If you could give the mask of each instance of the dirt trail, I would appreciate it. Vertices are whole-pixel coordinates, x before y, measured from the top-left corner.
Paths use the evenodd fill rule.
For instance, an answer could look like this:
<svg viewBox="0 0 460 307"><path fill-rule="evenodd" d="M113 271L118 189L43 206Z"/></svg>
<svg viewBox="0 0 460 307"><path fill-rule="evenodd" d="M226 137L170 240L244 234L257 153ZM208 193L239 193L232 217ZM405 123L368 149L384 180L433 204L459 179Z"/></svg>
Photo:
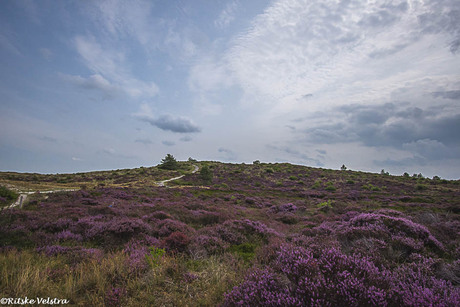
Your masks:
<svg viewBox="0 0 460 307"><path fill-rule="evenodd" d="M52 193L63 192L77 191L79 189L62 189L58 190L39 191L29 192L20 192L18 199L14 203L7 207L4 208L9 209L17 207L18 207L22 209L22 207L26 200L28 196L35 193L46 194ZM165 183L175 180L179 179L185 176L186 175L183 175L169 179L157 182L156 183L159 187L165 186ZM198 165L194 165L194 170L190 173L196 173L199 169Z"/></svg>
<svg viewBox="0 0 460 307"><path fill-rule="evenodd" d="M165 184L165 183L175 180L179 179L185 176L186 175L183 175L169 179L157 182L156 183L156 184L161 187L166 185ZM197 172L199 168L197 165L193 165L194 167L194 171L193 169L192 174Z"/></svg>
<svg viewBox="0 0 460 307"><path fill-rule="evenodd" d="M31 192L21 192L19 195L18 199L14 203L7 207L5 208L10 209L19 206L21 209L28 196L29 195L37 193L43 194L47 194L61 192L65 192L76 191L79 189L61 189L59 190L37 191Z"/></svg>

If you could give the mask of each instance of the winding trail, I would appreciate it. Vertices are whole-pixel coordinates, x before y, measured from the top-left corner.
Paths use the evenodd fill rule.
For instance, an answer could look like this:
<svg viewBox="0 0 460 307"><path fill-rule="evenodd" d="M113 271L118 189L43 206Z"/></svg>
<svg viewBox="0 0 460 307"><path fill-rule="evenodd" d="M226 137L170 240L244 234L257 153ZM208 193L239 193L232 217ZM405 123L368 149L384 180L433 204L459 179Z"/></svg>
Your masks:
<svg viewBox="0 0 460 307"><path fill-rule="evenodd" d="M11 209L17 207L18 207L22 209L24 203L29 195L37 193L43 194L47 194L61 192L67 192L76 191L80 189L60 189L58 190L39 191L27 192L20 192L18 199L12 204L7 207L2 208L5 209ZM182 175L176 177L156 182L157 186L162 187L166 187L165 183L179 179L185 176L186 175ZM190 173L196 173L199 169L198 165L194 165L194 170Z"/></svg>
<svg viewBox="0 0 460 307"><path fill-rule="evenodd" d="M155 183L160 187L164 187L165 185L165 183L179 179L185 176L186 175L183 175L169 179L157 182ZM197 165L192 165L194 166L194 170L191 172L192 174L197 172L199 168Z"/></svg>
<svg viewBox="0 0 460 307"><path fill-rule="evenodd" d="M60 189L58 190L39 191L27 192L21 192L19 195L18 199L14 203L7 207L5 207L5 209L9 209L17 207L20 207L22 210L22 207L25 202L25 201L29 195L37 193L43 194L47 194L61 192L65 192L76 191L79 189Z"/></svg>

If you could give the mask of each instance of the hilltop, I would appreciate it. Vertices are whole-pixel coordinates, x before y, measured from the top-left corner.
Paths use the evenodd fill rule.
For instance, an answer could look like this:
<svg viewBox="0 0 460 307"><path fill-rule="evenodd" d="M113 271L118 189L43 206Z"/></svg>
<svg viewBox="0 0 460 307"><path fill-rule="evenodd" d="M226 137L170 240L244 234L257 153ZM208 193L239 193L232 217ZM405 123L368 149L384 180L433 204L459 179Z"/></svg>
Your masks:
<svg viewBox="0 0 460 307"><path fill-rule="evenodd" d="M350 305L454 305L460 303L460 181L366 173L347 170L331 170L281 163L230 164L226 163L189 161L179 162L177 171L153 167L84 173L47 175L5 172L0 173L0 184L19 192L52 190L56 193L32 193L23 207L4 210L0 213L0 264L2 276L8 276L0 283L0 292L6 297L55 297L70 300L72 304L96 304L134 306L141 304L159 305L233 306L242 302L247 305ZM157 182L182 175L180 179L168 182L166 187L159 186ZM203 175L203 167L210 170L210 178ZM65 189L78 189L70 192L57 192ZM193 173L196 165L200 170Z"/></svg>

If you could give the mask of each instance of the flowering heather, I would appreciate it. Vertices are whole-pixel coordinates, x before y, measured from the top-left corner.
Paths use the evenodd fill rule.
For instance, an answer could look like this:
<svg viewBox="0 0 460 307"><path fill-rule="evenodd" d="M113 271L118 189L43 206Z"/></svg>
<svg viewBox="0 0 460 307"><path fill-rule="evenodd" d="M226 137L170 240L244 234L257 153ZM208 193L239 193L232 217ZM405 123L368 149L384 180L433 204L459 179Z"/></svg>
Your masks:
<svg viewBox="0 0 460 307"><path fill-rule="evenodd" d="M150 247L158 247L162 245L159 240L153 237L149 236L145 236L141 239L132 239L127 243L125 245L123 251L128 256L127 261L127 266L129 267L130 271L134 272L141 271L147 268L146 254L148 255Z"/></svg>
<svg viewBox="0 0 460 307"><path fill-rule="evenodd" d="M170 219L166 219L160 221L154 225L155 228L153 232L157 234L160 237L166 237L172 234L173 232L192 233L194 232L193 228L190 227L186 224L182 222L175 220Z"/></svg>
<svg viewBox="0 0 460 307"><path fill-rule="evenodd" d="M49 185L64 178L76 186L86 186L80 191L30 195L22 209L16 208L0 211L0 267L7 279L0 283L1 292L13 297L33 293L69 297L74 305L138 306L460 306L459 290L460 280L460 181L451 181L318 169L284 163L244 165L207 162L214 175L213 181L205 186L198 173L189 174L167 187L157 187L155 182L180 173L150 168L86 174L36 175ZM28 174L13 174L20 179L10 183L42 184ZM333 183L335 191L327 191L328 182ZM189 164L184 171L193 169Z"/></svg>
<svg viewBox="0 0 460 307"><path fill-rule="evenodd" d="M66 241L70 240L81 241L83 240L83 237L79 234L75 234L68 230L65 230L56 234L56 239L60 241Z"/></svg>
<svg viewBox="0 0 460 307"><path fill-rule="evenodd" d="M259 305L282 306L390 306L394 305L403 306L454 306L459 302L460 289L453 287L450 283L425 274L421 271L408 268L393 272L383 268L377 268L370 259L356 255L348 256L336 249L323 250L316 258L311 251L305 248L282 245L278 253L278 257L270 269L257 270L246 277L245 281L227 294L224 306L250 306Z"/></svg>
<svg viewBox="0 0 460 307"><path fill-rule="evenodd" d="M278 206L274 206L270 207L270 211L274 213L282 213L291 212L295 212L298 210L297 206L291 203L287 203Z"/></svg>
<svg viewBox="0 0 460 307"><path fill-rule="evenodd" d="M210 235L202 234L194 237L191 242L189 246L189 250L192 255L199 256L207 256L221 253L231 245L224 241L219 237L214 236Z"/></svg>
<svg viewBox="0 0 460 307"><path fill-rule="evenodd" d="M173 251L182 252L186 250L188 245L190 242L190 240L184 233L180 232L174 232L164 239L164 246L169 250Z"/></svg>

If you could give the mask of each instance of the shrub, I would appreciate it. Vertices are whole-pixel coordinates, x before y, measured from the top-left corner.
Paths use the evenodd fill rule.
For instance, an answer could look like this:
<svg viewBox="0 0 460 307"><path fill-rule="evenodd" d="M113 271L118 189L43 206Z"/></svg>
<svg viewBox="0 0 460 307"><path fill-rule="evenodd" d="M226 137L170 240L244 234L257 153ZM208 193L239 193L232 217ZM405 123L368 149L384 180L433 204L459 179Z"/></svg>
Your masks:
<svg viewBox="0 0 460 307"><path fill-rule="evenodd" d="M10 203L16 200L19 196L19 194L3 186L0 186L0 205L5 205Z"/></svg>
<svg viewBox="0 0 460 307"><path fill-rule="evenodd" d="M334 192L336 191L336 187L334 186L332 182L328 182L326 187L325 190L327 191Z"/></svg>
<svg viewBox="0 0 460 307"><path fill-rule="evenodd" d="M427 186L423 184L417 184L416 186L416 190L420 191L425 190L427 190Z"/></svg>
<svg viewBox="0 0 460 307"><path fill-rule="evenodd" d="M161 248L157 248L153 246L151 247L149 247L149 252L145 257L147 261L151 268L154 268L158 266L160 262L160 260L164 257L165 253L165 249Z"/></svg>
<svg viewBox="0 0 460 307"><path fill-rule="evenodd" d="M327 201L319 203L318 205L317 203L317 208L318 208L322 211L328 211L328 210L333 208L332 203L333 205L333 201L331 200L327 200Z"/></svg>
<svg viewBox="0 0 460 307"><path fill-rule="evenodd" d="M230 252L234 253L240 257L245 261L250 261L254 258L255 254L256 245L248 242L237 245L232 245L229 249Z"/></svg>
<svg viewBox="0 0 460 307"><path fill-rule="evenodd" d="M213 174L209 167L206 165L205 165L201 168L200 173L200 177L202 181L208 184L212 182L213 176Z"/></svg>
<svg viewBox="0 0 460 307"><path fill-rule="evenodd" d="M312 186L311 188L314 189L318 189L322 187L322 181L320 180L316 180Z"/></svg>

